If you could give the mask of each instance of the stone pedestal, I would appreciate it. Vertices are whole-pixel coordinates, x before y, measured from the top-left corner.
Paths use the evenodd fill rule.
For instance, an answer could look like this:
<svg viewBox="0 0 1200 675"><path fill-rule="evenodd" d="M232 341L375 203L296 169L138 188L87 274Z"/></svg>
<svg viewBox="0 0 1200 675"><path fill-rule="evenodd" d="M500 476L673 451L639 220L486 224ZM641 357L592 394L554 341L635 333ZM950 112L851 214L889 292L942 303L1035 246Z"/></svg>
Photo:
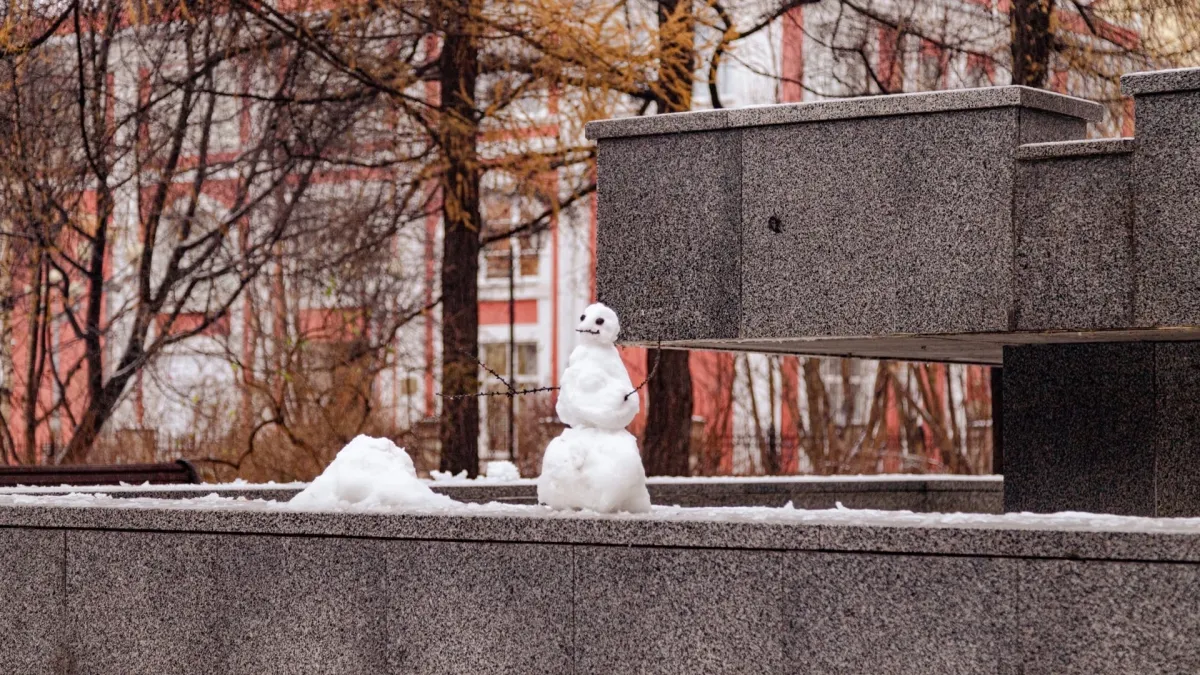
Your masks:
<svg viewBox="0 0 1200 675"><path fill-rule="evenodd" d="M1144 516L1200 516L1200 342L1030 345L1004 349L1003 414L1005 510L1039 512L1082 511Z"/></svg>

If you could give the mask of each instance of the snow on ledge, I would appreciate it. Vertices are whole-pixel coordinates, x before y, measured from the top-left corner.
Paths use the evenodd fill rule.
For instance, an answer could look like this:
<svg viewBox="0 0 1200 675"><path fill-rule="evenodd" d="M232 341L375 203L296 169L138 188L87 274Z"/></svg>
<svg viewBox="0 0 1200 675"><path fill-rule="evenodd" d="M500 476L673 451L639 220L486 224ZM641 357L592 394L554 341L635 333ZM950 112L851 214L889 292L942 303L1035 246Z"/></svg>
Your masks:
<svg viewBox="0 0 1200 675"><path fill-rule="evenodd" d="M539 506L492 503L485 504L459 503L433 508L410 508L348 507L317 511L300 511L287 503L268 500L223 497L216 494L190 499L120 498L102 494L72 493L67 495L0 495L0 507L104 508L128 511L149 510L244 512L259 513L370 514L374 515L556 519L611 520L658 522L703 522L778 525L827 525L883 527L1141 533L1158 534L1200 534L1200 518L1156 518L1068 512L1053 514L1016 513L999 515L956 513L949 514L838 508L823 510L808 510L785 507L692 507L654 506L649 514L622 514L608 515L591 512L562 512Z"/></svg>
<svg viewBox="0 0 1200 675"><path fill-rule="evenodd" d="M813 484L908 482L954 482L1003 483L1002 475L913 474L872 474L868 475L817 475L674 477L662 476L646 478L649 485L739 484L744 483L784 484L792 483ZM0 494L62 494L64 490L98 494L117 492L125 493L148 492L193 492L206 494L218 491L226 494L239 491L304 490L310 483L297 481L284 483L253 483L240 480L229 483L176 484L127 484L95 486L76 486L65 484L54 486L24 486L0 488ZM481 476L474 479L462 478L445 478L426 480L432 487L525 486L536 486L536 478L502 479Z"/></svg>

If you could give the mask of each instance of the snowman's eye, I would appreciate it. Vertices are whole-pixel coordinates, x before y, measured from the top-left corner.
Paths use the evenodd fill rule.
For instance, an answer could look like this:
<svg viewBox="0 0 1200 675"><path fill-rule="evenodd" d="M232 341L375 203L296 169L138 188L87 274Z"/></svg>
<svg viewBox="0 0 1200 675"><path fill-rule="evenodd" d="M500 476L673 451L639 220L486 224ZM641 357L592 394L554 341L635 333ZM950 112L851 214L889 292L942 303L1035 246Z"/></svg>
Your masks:
<svg viewBox="0 0 1200 675"><path fill-rule="evenodd" d="M604 319L602 318L598 318L595 320L595 324L599 326L604 324Z"/></svg>
<svg viewBox="0 0 1200 675"><path fill-rule="evenodd" d="M581 315L580 320L581 321L585 320L586 319L586 315Z"/></svg>

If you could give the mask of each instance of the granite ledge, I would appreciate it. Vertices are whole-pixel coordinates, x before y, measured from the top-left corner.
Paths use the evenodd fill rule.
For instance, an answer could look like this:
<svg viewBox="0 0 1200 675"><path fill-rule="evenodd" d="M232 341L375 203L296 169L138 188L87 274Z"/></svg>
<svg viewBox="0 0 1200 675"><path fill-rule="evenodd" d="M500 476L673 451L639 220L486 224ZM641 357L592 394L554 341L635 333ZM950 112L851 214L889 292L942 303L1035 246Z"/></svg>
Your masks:
<svg viewBox="0 0 1200 675"><path fill-rule="evenodd" d="M715 130L808 122L1011 107L1030 108L1095 122L1102 118L1104 106L1086 100L1022 86L991 87L851 98L834 100L676 113L595 121L587 124L585 130L587 138L594 140L610 138Z"/></svg>
<svg viewBox="0 0 1200 675"><path fill-rule="evenodd" d="M651 493L710 493L715 495L779 493L876 492L997 492L1003 490L1003 477L999 475L969 476L914 474L880 474L865 476L840 476L787 475L781 476L728 476L704 478L650 476L647 482ZM93 494L124 498L189 499L215 494L222 497L287 501L309 484L298 482L286 484L177 484L153 485L0 487L0 497L7 495L49 496L76 494ZM466 480L428 482L430 489L461 501L506 501L536 498L536 479L523 479L516 481L496 482Z"/></svg>
<svg viewBox="0 0 1200 675"><path fill-rule="evenodd" d="M1133 96L1187 91L1200 90L1200 68L1180 68L1164 70L1133 73L1122 76L1121 85L1124 94Z"/></svg>
<svg viewBox="0 0 1200 675"><path fill-rule="evenodd" d="M1066 559L1161 561L1200 563L1200 519L1158 519L1154 531L1138 531L1135 526L1099 525L1066 520L1059 526L1024 527L1004 522L1003 516L900 514L880 517L880 512L786 512L776 509L725 510L661 508L645 516L555 513L529 506L528 514L479 515L399 513L317 513L288 511L261 503L237 503L219 508L177 502L158 505L146 502L90 506L0 505L0 528L144 531L207 534L293 536L409 540L602 545L649 547L892 553Z"/></svg>
<svg viewBox="0 0 1200 675"><path fill-rule="evenodd" d="M1122 154L1132 153L1135 148L1135 138L1116 138L1109 139L1078 140L1027 144L1018 146L1015 157L1019 160L1032 161L1059 158Z"/></svg>

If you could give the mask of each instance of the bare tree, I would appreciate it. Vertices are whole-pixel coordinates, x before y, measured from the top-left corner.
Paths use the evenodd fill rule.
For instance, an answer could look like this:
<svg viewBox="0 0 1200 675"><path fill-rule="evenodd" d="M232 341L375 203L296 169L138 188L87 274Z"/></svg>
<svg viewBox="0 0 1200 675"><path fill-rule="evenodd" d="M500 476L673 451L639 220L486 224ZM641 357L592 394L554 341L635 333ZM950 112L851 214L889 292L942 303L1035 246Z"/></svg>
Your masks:
<svg viewBox="0 0 1200 675"><path fill-rule="evenodd" d="M15 298L15 315L25 335L22 362L21 424L25 461L36 461L39 429L56 422L69 442L48 461L82 462L135 379L158 355L224 322L247 287L267 269L279 245L301 234L303 224L292 217L303 203L326 154L345 142L351 110L366 100L346 95L336 78L317 83L304 76L318 59L251 22L245 13L193 3L167 3L133 6L112 0L73 3L68 31L3 62L4 153L0 161L0 186L6 192L3 235L16 247L13 277L26 289ZM338 99L313 106L335 88Z"/></svg>

